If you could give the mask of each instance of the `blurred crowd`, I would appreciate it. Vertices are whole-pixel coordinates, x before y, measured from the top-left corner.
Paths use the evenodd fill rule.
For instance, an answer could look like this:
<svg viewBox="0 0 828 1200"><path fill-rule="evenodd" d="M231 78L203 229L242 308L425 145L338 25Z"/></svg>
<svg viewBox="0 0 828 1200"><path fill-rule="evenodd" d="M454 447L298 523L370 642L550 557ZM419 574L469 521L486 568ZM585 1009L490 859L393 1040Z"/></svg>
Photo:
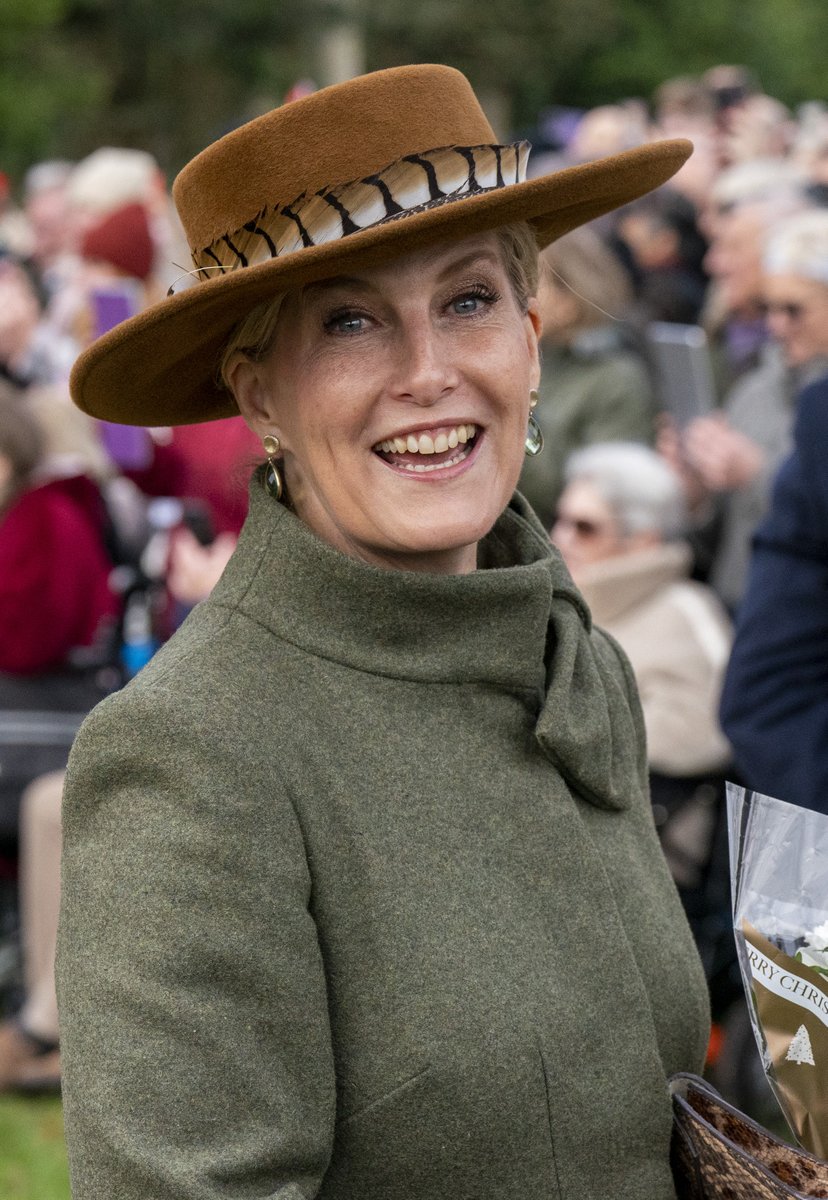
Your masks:
<svg viewBox="0 0 828 1200"><path fill-rule="evenodd" d="M692 917L710 913L706 888L716 853L723 779L738 768L716 717L735 615L743 598L753 533L768 509L774 476L791 448L798 394L828 371L828 110L816 102L791 112L742 67L716 67L702 77L669 80L647 104L637 99L584 112L551 108L538 118L530 174L587 161L659 138L689 137L696 151L669 186L554 243L542 255L543 375L538 413L545 451L527 463L521 483L601 624L617 637L631 658L645 712L656 815L668 857ZM95 421L71 406L67 381L77 354L125 318L138 315L186 277L191 263L161 169L148 153L103 147L80 162L36 163L14 189L0 174L0 719L0 879L11 893L20 864L25 978L17 981L23 1016L0 1027L0 1087L41 1088L60 1079L51 959L57 905L61 772L74 730L91 704L134 674L220 576L244 519L248 478L261 450L239 418L202 425L147 430Z"/></svg>

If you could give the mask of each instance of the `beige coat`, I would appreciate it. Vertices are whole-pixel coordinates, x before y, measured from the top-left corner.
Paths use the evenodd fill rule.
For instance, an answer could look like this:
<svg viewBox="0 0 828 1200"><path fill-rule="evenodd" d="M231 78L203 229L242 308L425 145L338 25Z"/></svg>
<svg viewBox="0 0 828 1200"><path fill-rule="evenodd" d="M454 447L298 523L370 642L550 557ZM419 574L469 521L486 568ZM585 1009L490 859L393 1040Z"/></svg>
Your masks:
<svg viewBox="0 0 828 1200"><path fill-rule="evenodd" d="M718 702L733 633L726 613L711 590L688 579L691 552L682 544L672 543L598 562L581 572L577 581L597 623L620 642L631 662L642 700L650 768L671 776L692 776L723 768L730 759L730 749L717 721Z"/></svg>

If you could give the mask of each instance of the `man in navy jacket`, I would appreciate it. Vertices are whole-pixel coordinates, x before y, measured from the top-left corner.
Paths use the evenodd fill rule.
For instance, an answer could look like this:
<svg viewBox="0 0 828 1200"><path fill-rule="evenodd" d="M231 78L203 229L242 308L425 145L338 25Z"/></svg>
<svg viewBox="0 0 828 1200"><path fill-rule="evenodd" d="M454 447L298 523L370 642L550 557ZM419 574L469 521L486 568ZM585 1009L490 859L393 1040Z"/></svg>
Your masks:
<svg viewBox="0 0 828 1200"><path fill-rule="evenodd" d="M796 804L828 813L828 376L803 391L798 406L794 451L781 469L775 487L771 512L757 531L747 591L738 617L736 636L722 698L721 719L745 781L756 790Z"/></svg>

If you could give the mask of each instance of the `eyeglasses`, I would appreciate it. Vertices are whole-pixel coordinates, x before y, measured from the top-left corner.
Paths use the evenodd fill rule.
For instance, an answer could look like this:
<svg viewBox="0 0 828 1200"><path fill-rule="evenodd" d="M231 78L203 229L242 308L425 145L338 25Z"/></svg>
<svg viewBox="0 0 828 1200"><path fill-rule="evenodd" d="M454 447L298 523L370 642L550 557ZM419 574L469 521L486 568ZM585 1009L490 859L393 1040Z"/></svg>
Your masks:
<svg viewBox="0 0 828 1200"><path fill-rule="evenodd" d="M598 536L607 531L605 526L587 519L571 517L559 512L556 516L555 524L569 529L579 537L590 539Z"/></svg>
<svg viewBox="0 0 828 1200"><path fill-rule="evenodd" d="M785 317L792 322L800 320L805 310L805 306L801 303L795 302L765 302L762 306L763 315L767 316L777 314Z"/></svg>

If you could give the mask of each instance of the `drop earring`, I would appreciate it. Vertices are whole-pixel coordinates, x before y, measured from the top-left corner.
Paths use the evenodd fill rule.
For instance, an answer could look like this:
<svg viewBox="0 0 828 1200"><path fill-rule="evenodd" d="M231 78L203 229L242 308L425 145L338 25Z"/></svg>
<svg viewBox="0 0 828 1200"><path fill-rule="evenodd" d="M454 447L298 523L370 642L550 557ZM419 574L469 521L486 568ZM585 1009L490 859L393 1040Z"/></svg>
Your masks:
<svg viewBox="0 0 828 1200"><path fill-rule="evenodd" d="M280 439L273 435L266 435L263 439L263 447L268 457L263 480L265 489L274 500L280 501L284 491L283 480L278 465L274 457L280 450Z"/></svg>
<svg viewBox="0 0 828 1200"><path fill-rule="evenodd" d="M525 443L525 454L529 457L535 457L542 451L544 443L543 433L533 411L539 401L539 394L537 389L530 389L530 410L527 433Z"/></svg>

